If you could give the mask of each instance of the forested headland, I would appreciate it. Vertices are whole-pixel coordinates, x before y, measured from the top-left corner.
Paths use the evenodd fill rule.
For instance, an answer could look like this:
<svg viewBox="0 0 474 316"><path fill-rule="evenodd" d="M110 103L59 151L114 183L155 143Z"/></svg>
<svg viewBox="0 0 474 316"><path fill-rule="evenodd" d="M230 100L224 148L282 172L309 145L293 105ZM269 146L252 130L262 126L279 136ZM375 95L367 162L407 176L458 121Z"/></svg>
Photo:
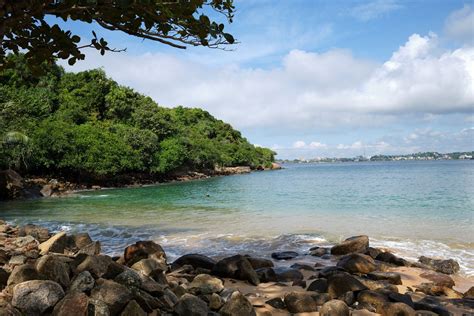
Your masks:
<svg viewBox="0 0 474 316"><path fill-rule="evenodd" d="M98 69L75 73L66 72L60 65L43 65L41 75L32 74L22 55L8 57L15 66L0 73L0 169L13 169L25 176L61 177L71 181L104 181L113 177L136 175L146 178L161 179L179 172L213 170L217 167L236 166L249 166L253 169L269 167L274 160L274 152L269 149L254 146L229 124L215 118L203 109L181 107L169 108L158 105L154 100L116 82L109 78L103 70Z"/></svg>

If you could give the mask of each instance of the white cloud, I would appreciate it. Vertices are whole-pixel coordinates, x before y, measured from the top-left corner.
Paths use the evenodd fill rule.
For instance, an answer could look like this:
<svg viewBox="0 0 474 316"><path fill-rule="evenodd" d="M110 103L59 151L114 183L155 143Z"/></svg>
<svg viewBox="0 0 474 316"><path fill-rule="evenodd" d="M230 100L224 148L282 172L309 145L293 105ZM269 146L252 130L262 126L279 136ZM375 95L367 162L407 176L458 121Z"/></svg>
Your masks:
<svg viewBox="0 0 474 316"><path fill-rule="evenodd" d="M362 4L355 7L351 10L350 15L357 19L361 21L367 21L378 18L388 13L402 8L402 6L394 0L375 0L367 3Z"/></svg>
<svg viewBox="0 0 474 316"><path fill-rule="evenodd" d="M320 148L327 148L327 145L323 143L315 141L309 144L309 148L315 149Z"/></svg>
<svg viewBox="0 0 474 316"><path fill-rule="evenodd" d="M449 113L459 113L472 114L474 103L474 48L466 46L455 50L442 50L435 34L424 36L414 34L385 62L381 64L354 57L348 50L335 49L320 53L292 50L283 59L280 66L269 69L245 67L231 64L221 67L180 59L174 56L160 53L135 56L124 54L109 54L104 57L89 55L86 62L79 63L72 69L79 70L103 66L109 76L118 81L154 98L160 104L168 106L183 105L203 108L240 129L248 127L256 128L267 127L307 129L312 128L335 128L357 126L381 126L402 120L407 116L427 117Z"/></svg>
<svg viewBox="0 0 474 316"><path fill-rule="evenodd" d="M462 9L455 11L448 16L445 23L445 31L447 35L454 39L462 42L466 42L470 44L474 44L474 12L473 8L469 5L465 5Z"/></svg>
<svg viewBox="0 0 474 316"><path fill-rule="evenodd" d="M306 147L306 143L303 141L297 141L293 144L293 148L304 148Z"/></svg>

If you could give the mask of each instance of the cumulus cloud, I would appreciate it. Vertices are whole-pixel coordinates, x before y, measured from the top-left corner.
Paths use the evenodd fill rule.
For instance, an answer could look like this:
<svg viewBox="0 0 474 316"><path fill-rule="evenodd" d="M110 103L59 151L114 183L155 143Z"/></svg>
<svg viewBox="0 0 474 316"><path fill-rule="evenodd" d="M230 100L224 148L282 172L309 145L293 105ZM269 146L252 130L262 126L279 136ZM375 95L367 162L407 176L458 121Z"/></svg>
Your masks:
<svg viewBox="0 0 474 316"><path fill-rule="evenodd" d="M468 43L473 46L474 42L474 12L473 8L469 5L465 5L462 9L455 11L448 16L445 23L445 31L448 36L459 41Z"/></svg>
<svg viewBox="0 0 474 316"><path fill-rule="evenodd" d="M322 53L292 50L283 59L280 66L268 69L245 67L230 64L223 67L219 67L178 58L168 54L152 53L135 56L123 54L110 54L102 58L88 56L87 63L79 63L71 69L80 70L102 66L112 78L154 98L158 103L167 106L183 105L207 109L214 115L229 122L238 128L271 126L281 128L336 127L342 124L346 127L382 125L406 115L428 116L434 114L459 113L471 114L474 104L474 48L466 46L455 50L442 50L434 33L424 36L414 34L382 64L354 57L350 51L335 49Z"/></svg>

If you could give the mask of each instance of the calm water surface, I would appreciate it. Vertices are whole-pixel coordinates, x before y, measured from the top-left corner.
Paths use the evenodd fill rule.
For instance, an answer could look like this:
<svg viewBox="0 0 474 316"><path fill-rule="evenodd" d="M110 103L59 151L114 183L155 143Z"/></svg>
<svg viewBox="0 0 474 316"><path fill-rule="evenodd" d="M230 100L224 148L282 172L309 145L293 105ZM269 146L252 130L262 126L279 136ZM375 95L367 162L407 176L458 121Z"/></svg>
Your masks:
<svg viewBox="0 0 474 316"><path fill-rule="evenodd" d="M1 217L18 224L31 222L45 225L54 230L87 231L96 239L102 240L104 251L111 253L120 252L125 245L140 239L151 238L162 244L168 253L174 256L193 251L214 255L232 254L242 252L269 255L272 251L294 249L303 252L315 244L329 244L355 234L369 234L372 245L388 247L404 257L414 258L423 255L456 258L462 265L462 273L474 277L474 161L428 161L424 162L391 162L285 165L284 170L214 178L183 183L174 183L140 188L114 189L80 193L70 197L0 203Z"/></svg>

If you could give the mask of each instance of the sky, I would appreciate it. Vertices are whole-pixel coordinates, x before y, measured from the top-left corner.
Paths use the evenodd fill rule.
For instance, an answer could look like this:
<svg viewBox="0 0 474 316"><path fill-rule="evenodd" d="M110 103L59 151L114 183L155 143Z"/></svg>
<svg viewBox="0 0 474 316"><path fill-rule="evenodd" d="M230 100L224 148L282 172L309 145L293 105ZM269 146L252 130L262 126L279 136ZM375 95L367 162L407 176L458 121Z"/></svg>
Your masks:
<svg viewBox="0 0 474 316"><path fill-rule="evenodd" d="M280 159L327 157L351 157L359 155L402 154L424 151L452 152L474 150L474 1L438 0L401 1L396 0L343 1L295 0L235 0L236 12L234 23L225 27L240 42L229 51L195 47L181 50L102 29L96 25L73 22L49 21L69 28L86 42L90 41L92 30L109 41L110 47L127 48L126 52L101 55L93 50L86 51L86 59L71 67L62 63L69 72L102 67L111 78L153 98L159 105L169 107L180 105L203 108L218 118L230 123L255 145L272 148Z"/></svg>

